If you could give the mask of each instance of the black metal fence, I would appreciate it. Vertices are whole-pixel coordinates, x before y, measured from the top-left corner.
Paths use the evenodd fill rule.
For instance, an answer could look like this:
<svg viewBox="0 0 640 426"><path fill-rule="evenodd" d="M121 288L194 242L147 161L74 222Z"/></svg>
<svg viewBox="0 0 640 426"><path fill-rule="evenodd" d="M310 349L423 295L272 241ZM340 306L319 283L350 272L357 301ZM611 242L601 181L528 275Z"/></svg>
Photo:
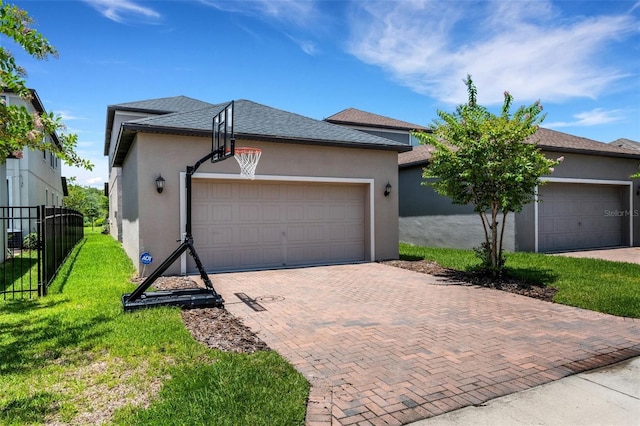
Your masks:
<svg viewBox="0 0 640 426"><path fill-rule="evenodd" d="M62 264L76 244L84 237L83 218L82 214L74 210L58 207L37 206L35 207L0 207L0 231L6 231L6 236L0 245L2 252L0 256L0 297L5 300L10 299L32 298L46 295L48 287Z"/></svg>

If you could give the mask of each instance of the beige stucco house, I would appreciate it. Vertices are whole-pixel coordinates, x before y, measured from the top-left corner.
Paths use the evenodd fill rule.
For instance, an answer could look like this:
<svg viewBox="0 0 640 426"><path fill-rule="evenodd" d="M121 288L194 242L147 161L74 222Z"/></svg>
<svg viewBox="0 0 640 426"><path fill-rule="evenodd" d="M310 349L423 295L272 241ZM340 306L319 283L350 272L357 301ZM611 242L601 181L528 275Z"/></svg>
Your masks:
<svg viewBox="0 0 640 426"><path fill-rule="evenodd" d="M238 164L233 159L201 165L193 177L192 226L195 246L206 270L212 272L274 268L382 260L398 257L398 153L411 149L407 144L269 107L247 100L237 100L235 104L234 120L236 147L251 147L263 149L254 180L240 179ZM112 105L108 107L104 153L109 157L110 174L109 189L111 233L120 240L129 256L140 269L139 255L147 250L155 260L144 272L149 273L177 247L185 231L186 210L185 183L186 169L210 152L212 119L226 104L211 104L183 96ZM195 273L194 261L186 254L167 270L167 274ZM164 190L159 194L155 181L160 175L165 179ZM386 185L391 184L391 193L385 196Z"/></svg>

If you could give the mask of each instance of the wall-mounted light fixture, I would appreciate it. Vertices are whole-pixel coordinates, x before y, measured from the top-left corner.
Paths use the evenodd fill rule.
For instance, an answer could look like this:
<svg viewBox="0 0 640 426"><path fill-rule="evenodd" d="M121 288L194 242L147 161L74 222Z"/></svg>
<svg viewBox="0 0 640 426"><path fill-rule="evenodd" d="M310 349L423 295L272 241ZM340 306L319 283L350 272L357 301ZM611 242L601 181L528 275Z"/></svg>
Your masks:
<svg viewBox="0 0 640 426"><path fill-rule="evenodd" d="M162 193L164 188L165 179L160 175L156 178L155 183L156 183L157 191L158 193Z"/></svg>
<svg viewBox="0 0 640 426"><path fill-rule="evenodd" d="M392 187L390 183L389 181L385 187L384 196L386 197L390 195Z"/></svg>

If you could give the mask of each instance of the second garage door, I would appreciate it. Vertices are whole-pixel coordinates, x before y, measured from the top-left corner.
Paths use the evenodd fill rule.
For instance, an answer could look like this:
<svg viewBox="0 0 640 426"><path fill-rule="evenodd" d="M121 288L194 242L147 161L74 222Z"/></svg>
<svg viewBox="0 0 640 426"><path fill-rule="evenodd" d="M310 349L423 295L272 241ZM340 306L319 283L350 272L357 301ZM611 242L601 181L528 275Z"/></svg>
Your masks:
<svg viewBox="0 0 640 426"><path fill-rule="evenodd" d="M365 260L365 185L349 184L265 182L251 181L194 180L193 191L192 227L197 250L206 269L211 272L352 262ZM189 272L195 272L195 265L189 256L187 267Z"/></svg>
<svg viewBox="0 0 640 426"><path fill-rule="evenodd" d="M578 184L570 183L550 183L540 188L541 201L539 205L539 251L545 252L619 246L623 245L624 239L623 231L629 219L625 214L623 203L625 187L616 185Z"/></svg>

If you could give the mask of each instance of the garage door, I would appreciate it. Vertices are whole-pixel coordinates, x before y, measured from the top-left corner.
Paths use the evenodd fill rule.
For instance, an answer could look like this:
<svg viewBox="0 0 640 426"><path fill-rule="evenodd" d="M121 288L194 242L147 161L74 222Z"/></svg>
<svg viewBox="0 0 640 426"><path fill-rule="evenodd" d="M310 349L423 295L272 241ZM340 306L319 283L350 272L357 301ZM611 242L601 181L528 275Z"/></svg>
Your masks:
<svg viewBox="0 0 640 426"><path fill-rule="evenodd" d="M623 230L629 219L624 213L623 202L623 193L629 188L613 185L550 183L540 188L541 202L539 206L539 251L545 252L619 246L623 245Z"/></svg>
<svg viewBox="0 0 640 426"><path fill-rule="evenodd" d="M365 186L353 184L329 184L210 180L193 180L192 227L197 250L206 269L211 272L352 262L365 260ZM187 267L190 272L195 272L195 265L189 256Z"/></svg>

